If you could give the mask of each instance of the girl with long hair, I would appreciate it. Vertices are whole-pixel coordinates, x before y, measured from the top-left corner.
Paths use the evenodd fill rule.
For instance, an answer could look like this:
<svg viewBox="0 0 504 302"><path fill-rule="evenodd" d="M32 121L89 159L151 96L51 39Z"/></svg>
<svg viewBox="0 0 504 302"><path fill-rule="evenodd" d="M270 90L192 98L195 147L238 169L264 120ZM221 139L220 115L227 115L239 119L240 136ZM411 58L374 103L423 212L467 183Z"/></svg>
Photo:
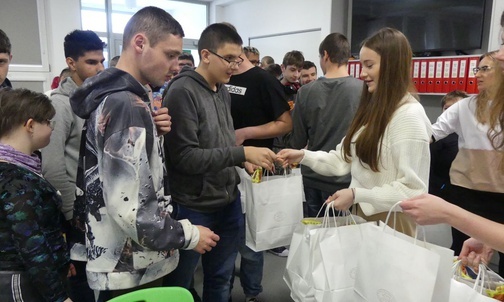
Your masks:
<svg viewBox="0 0 504 302"><path fill-rule="evenodd" d="M489 261L492 254L492 248L504 253L504 224L490 220L430 194L424 194L420 196L401 202L401 206L406 214L412 217L418 224L430 224L447 223L462 232L472 237L465 241L459 255L471 264L477 264L480 260ZM489 105L486 117L486 135L478 135L488 139L496 155L492 165L486 167L488 175L497 175L501 177L504 175L504 76L502 71L504 67L504 31L500 31L502 44L499 51L492 55L497 61L496 68L500 68L495 75L495 89L493 89L493 100ZM500 192L500 199L496 200L497 213L502 219L502 211L504 198ZM487 199L482 198L476 201L486 209ZM501 27L504 28L504 11L501 17ZM504 273L499 266L500 274ZM481 161L474 164L480 166Z"/></svg>
<svg viewBox="0 0 504 302"><path fill-rule="evenodd" d="M430 159L429 146L431 127L423 107L411 93L414 89L411 77L412 53L408 40L400 31L390 28L383 28L363 42L360 54L360 60L362 64L361 77L365 83L357 112L345 137L335 150L329 152L286 149L276 154L284 165L298 163L308 166L319 174L330 176L344 175L351 172L352 177L350 188L337 191L326 200L339 210L347 210L354 204L358 204L358 214L370 221L383 220L386 213L398 201L418 195L427 191ZM414 226L410 224L407 218L399 213L398 218L399 230L409 234L413 232Z"/></svg>
<svg viewBox="0 0 504 302"><path fill-rule="evenodd" d="M500 76L502 71L495 57L497 51L484 53L480 58L478 66L475 70L479 94L463 99L452 106L443 113L432 126L433 130L433 139L438 140L443 138L452 133L458 133L459 150L450 168L450 186L448 186L447 200L471 212L497 222L504 223L504 173L497 168L502 160L502 153L494 148L500 135L494 131L490 124L492 102L497 84L496 79ZM453 242L451 247L457 255L461 252L463 242L470 237L453 227L452 234ZM504 273L504 260L499 264L499 271ZM504 258L504 254L500 256Z"/></svg>

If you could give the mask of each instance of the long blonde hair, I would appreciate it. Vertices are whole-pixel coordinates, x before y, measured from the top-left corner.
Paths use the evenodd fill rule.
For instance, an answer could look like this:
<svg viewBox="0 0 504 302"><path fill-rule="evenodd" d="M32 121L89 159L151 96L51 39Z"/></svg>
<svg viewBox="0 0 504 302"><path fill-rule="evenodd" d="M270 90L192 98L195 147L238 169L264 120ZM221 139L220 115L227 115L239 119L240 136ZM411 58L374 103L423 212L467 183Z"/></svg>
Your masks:
<svg viewBox="0 0 504 302"><path fill-rule="evenodd" d="M504 154L504 77L502 68L498 67L496 71L496 88L494 92L493 100L489 108L489 129L487 135L491 142L494 149ZM500 164L499 168L504 174L504 155Z"/></svg>
<svg viewBox="0 0 504 302"><path fill-rule="evenodd" d="M398 109L401 101L408 91L415 92L414 86L411 77L412 51L409 43L404 34L394 28L383 28L363 42L362 46L371 49L380 55L379 82L374 93L369 93L367 87L364 85L359 107L343 141L343 151L345 160L350 163L352 137L364 126L369 125L362 130L355 142L355 148L356 154L361 163L365 163L375 172L379 172L379 160L381 153L381 147L384 133L394 113Z"/></svg>
<svg viewBox="0 0 504 302"><path fill-rule="evenodd" d="M497 87L494 91L494 95L492 103L489 110L489 129L487 135L491 142L494 149L498 151L503 155L499 167L499 168L504 174L504 77L503 73L502 64L495 64L497 65L495 82ZM501 26L504 30L504 11L501 16Z"/></svg>
<svg viewBox="0 0 504 302"><path fill-rule="evenodd" d="M495 88L497 81L496 77L498 76L499 71L497 70L499 65L496 60L494 56L498 51L491 51L493 52L488 52L480 56L479 61L480 62L485 58L491 58L493 66L489 66L494 70L492 70L494 79L493 80L495 84L488 86L490 87L480 92L476 97L476 110L475 114L477 119L479 123L484 124L488 123L489 115L489 103L493 97Z"/></svg>

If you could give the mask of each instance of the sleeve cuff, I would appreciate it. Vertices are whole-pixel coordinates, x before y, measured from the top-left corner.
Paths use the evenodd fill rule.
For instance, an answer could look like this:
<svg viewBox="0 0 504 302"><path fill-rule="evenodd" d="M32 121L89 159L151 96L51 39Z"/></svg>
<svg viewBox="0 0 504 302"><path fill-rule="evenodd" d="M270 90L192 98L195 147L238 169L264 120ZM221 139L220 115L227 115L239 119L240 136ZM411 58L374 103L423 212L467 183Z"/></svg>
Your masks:
<svg viewBox="0 0 504 302"><path fill-rule="evenodd" d="M194 249L197 245L198 244L200 235L197 227L191 224L189 220L185 219L179 221L183 227L185 239L185 243L183 247L184 250L190 250Z"/></svg>

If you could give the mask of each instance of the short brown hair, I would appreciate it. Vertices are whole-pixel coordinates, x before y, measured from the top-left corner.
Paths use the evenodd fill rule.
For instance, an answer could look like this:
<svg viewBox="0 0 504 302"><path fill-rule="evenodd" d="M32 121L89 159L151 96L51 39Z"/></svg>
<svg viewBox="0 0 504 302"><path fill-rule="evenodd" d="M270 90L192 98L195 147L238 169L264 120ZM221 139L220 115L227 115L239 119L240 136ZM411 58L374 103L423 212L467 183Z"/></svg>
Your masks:
<svg viewBox="0 0 504 302"><path fill-rule="evenodd" d="M459 90L453 90L445 95L441 100L441 107L443 108L448 100L456 99L457 98L461 98L461 99L469 97L469 96L465 91Z"/></svg>
<svg viewBox="0 0 504 302"><path fill-rule="evenodd" d="M292 65L296 66L298 68L302 68L304 60L305 60L303 55L300 51L294 50L285 54L284 59L283 57L282 65L285 67Z"/></svg>
<svg viewBox="0 0 504 302"><path fill-rule="evenodd" d="M343 34L337 33L332 33L327 36L324 39L320 44L319 49L319 54L321 57L324 55L324 51L326 51L329 57L330 62L334 64L342 65L346 65L351 54L350 51L350 45L347 38Z"/></svg>
<svg viewBox="0 0 504 302"><path fill-rule="evenodd" d="M11 53L11 43L7 35L4 31L0 29L0 53L6 53L10 55Z"/></svg>
<svg viewBox="0 0 504 302"><path fill-rule="evenodd" d="M137 33L144 33L148 39L151 47L153 47L166 35L171 34L177 36L184 37L184 32L180 23L167 12L157 7L149 6L141 9L133 15L126 25L124 30L123 41L123 49L127 48L130 41Z"/></svg>
<svg viewBox="0 0 504 302"><path fill-rule="evenodd" d="M52 119L55 114L55 110L47 96L27 89L17 89L5 88L0 90L0 137L3 137L17 127L24 124L30 118L38 122L43 122Z"/></svg>

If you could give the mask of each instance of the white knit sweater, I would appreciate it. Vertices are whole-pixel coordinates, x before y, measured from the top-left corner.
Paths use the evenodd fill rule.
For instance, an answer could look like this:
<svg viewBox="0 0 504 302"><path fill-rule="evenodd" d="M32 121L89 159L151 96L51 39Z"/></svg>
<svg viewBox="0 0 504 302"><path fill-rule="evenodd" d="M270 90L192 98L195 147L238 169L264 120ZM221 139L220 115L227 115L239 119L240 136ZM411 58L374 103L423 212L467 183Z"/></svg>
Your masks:
<svg viewBox="0 0 504 302"><path fill-rule="evenodd" d="M373 172L367 164L360 162L355 153L355 144L353 143L351 149L351 163L345 162L343 155L341 143L333 150L328 153L323 151L312 151L304 150L304 157L300 163L307 166L322 175L331 176L343 175L351 171L352 179L350 187L355 189L355 203L359 203L364 213L370 215L388 211L398 201L417 196L423 193L427 192L428 184L430 160L429 144L431 133L431 124L425 113L423 106L408 93L402 101L402 105L397 109L387 127L383 137L381 155L379 159L379 172ZM351 141L354 142L362 130L361 128Z"/></svg>

